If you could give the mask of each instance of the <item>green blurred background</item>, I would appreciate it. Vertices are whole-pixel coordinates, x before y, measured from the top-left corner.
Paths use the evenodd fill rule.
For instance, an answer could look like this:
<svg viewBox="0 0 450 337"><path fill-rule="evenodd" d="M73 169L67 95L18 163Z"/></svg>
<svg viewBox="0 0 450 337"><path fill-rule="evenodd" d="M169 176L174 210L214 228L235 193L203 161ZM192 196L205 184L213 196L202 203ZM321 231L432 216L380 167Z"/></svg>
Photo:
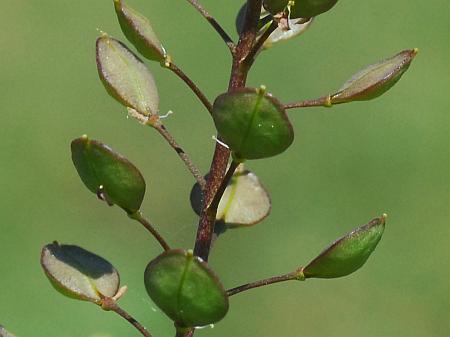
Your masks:
<svg viewBox="0 0 450 337"><path fill-rule="evenodd" d="M317 97L337 89L349 76L362 67L407 48L419 47L420 53L398 85L378 100L326 108L305 109L288 112L296 130L296 142L286 153L270 159L248 162L248 167L257 173L272 195L273 209L270 217L256 227L227 233L215 244L210 263L228 287L292 270L310 259L334 238L384 212L389 213L387 232L373 257L361 271L343 279L280 284L232 297L229 315L212 329L199 330L198 336L306 336L315 337L448 336L450 332L450 144L450 37L450 9L446 0L340 1L332 11L319 17L305 35L261 54L248 81L251 86L263 84L284 102ZM139 336L138 332L114 314L103 312L93 305L64 298L52 289L39 266L40 247L53 240L80 245L109 259L121 271L122 281L130 290L120 303L159 337L174 336L170 321L149 301L142 283L143 270L148 261L160 252L158 245L135 223L131 222L118 207L108 208L82 185L70 161L69 142L83 133L107 143L133 161L143 172L149 185L143 210L174 246L191 247L195 236L196 217L189 207L188 196L193 181L177 157L155 133L126 118L125 109L106 95L97 75L94 57L94 41L98 34L97 28L123 40L114 14L112 0L91 1L45 0L3 0L0 12L0 135L0 322L20 337L32 336L61 337L100 337ZM129 4L149 16L170 54L212 99L226 89L230 64L228 52L213 30L185 0L129 0ZM208 171L214 130L210 117L187 88L169 72L151 63L161 94L161 113L174 110L166 124L204 172ZM234 37L234 17L243 0L201 1Z"/></svg>

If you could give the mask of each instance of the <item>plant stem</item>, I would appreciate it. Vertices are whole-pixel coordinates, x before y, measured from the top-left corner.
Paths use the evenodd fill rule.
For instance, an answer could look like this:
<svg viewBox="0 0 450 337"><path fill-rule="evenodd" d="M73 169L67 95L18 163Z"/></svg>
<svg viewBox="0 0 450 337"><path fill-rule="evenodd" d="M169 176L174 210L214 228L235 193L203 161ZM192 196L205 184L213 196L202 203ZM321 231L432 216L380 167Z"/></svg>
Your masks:
<svg viewBox="0 0 450 337"><path fill-rule="evenodd" d="M240 87L244 87L246 82L247 76L252 64L247 64L245 60L253 47L259 30L259 20L261 12L262 0L247 0L247 9L243 27L236 50L233 61L232 72L229 85L229 91L233 90Z"/></svg>
<svg viewBox="0 0 450 337"><path fill-rule="evenodd" d="M186 153L175 140L173 137L159 119L157 121L149 124L157 130L175 151L181 159L192 174L203 190L204 190L206 186L206 182L203 176L199 170L194 164L190 158Z"/></svg>
<svg viewBox="0 0 450 337"><path fill-rule="evenodd" d="M297 271L283 275L273 277L257 281L245 284L231 289L227 290L227 294L228 296L232 296L241 292L251 289L260 287L265 286L276 283L293 280L298 280L299 275Z"/></svg>
<svg viewBox="0 0 450 337"><path fill-rule="evenodd" d="M332 106L331 99L331 95L326 95L328 96L324 96L317 99L307 100L295 102L283 105L285 109L301 108L308 107L330 107Z"/></svg>
<svg viewBox="0 0 450 337"><path fill-rule="evenodd" d="M188 329L183 329L177 328L175 337L192 337L194 333L195 329L192 328Z"/></svg>
<svg viewBox="0 0 450 337"><path fill-rule="evenodd" d="M246 64L252 64L255 60L256 55L257 55L264 43L275 30L278 26L278 24L274 19L269 26L259 38L247 56L245 60Z"/></svg>
<svg viewBox="0 0 450 337"><path fill-rule="evenodd" d="M206 261L208 260L214 228L217 210L212 207L208 207L214 198L220 198L223 196L217 193L224 179L231 151L218 143L217 142L204 195L204 205L201 214L197 232L194 250L194 254ZM244 67L243 61L250 51L255 41L258 30L258 23L261 11L262 0L247 0L247 10L243 29L238 43L233 54L233 60L229 84L228 91L232 91L245 85L250 66Z"/></svg>
<svg viewBox="0 0 450 337"><path fill-rule="evenodd" d="M140 211L137 211L137 212L130 214L129 213L129 217L141 223L153 236L159 243L164 250L166 251L170 250L170 247L165 240L159 233L151 224L148 220L145 219Z"/></svg>
<svg viewBox="0 0 450 337"><path fill-rule="evenodd" d="M247 54L250 50L254 42L258 32L258 26L261 10L262 0L247 0L247 9L244 23L243 28L237 48L245 50Z"/></svg>
<svg viewBox="0 0 450 337"><path fill-rule="evenodd" d="M214 215L215 217L218 206L227 186L232 178L234 173L236 169L239 165L240 163L236 161L233 160L230 165L227 172L220 185L214 197L211 202L207 207L207 209L210 213L210 210L215 210Z"/></svg>
<svg viewBox="0 0 450 337"><path fill-rule="evenodd" d="M195 7L200 14L206 19L217 32L219 34L230 50L233 55L235 50L235 45L233 41L230 37L216 20L216 19L209 14L198 2L197 0L187 0L191 5Z"/></svg>
<svg viewBox="0 0 450 337"><path fill-rule="evenodd" d="M189 88L190 88L203 104L210 114L212 113L212 105L203 93L191 79L178 67L172 62L170 60L163 64L167 68L177 75L178 77L184 81Z"/></svg>
<svg viewBox="0 0 450 337"><path fill-rule="evenodd" d="M216 212L212 209L208 210L205 206L209 204L219 188L225 174L225 172L228 162L230 151L226 148L219 144L217 144L215 150L206 187L204 194L204 205L201 215L198 227L194 250L194 255L198 256L207 262L209 254L214 228Z"/></svg>
<svg viewBox="0 0 450 337"><path fill-rule="evenodd" d="M116 313L122 317L126 320L138 330L143 336L148 337L152 337L152 336L148 330L127 312L121 308L113 298L104 298L102 304L102 308L105 310L112 311Z"/></svg>
<svg viewBox="0 0 450 337"><path fill-rule="evenodd" d="M194 254L207 262L209 254L215 222L216 209L209 207L214 197L222 198L217 193L221 185L224 178L229 158L230 151L218 143L216 146L211 166L204 199L204 206L202 211L197 233ZM257 31L257 26L261 8L261 0L247 0L247 11L243 30L238 43L235 54L233 56L233 62L228 90L231 91L237 88L245 86L247 75L249 68L242 67L242 61L248 53L255 40Z"/></svg>

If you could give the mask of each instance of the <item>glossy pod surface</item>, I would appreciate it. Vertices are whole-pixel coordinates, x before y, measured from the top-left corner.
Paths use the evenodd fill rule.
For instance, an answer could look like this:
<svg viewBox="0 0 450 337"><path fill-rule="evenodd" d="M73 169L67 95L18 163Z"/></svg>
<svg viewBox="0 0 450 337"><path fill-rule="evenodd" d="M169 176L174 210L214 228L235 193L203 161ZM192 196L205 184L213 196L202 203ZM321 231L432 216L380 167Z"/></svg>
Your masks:
<svg viewBox="0 0 450 337"><path fill-rule="evenodd" d="M180 250L171 250L162 254L149 263L145 271L144 280L147 292L156 305L180 327L192 327L203 326L217 322L225 316L228 310L228 298L222 284L205 262L192 255L192 252Z"/></svg>
<svg viewBox="0 0 450 337"><path fill-rule="evenodd" d="M259 159L274 156L283 152L292 144L294 137L294 132L283 107L274 97L267 93L262 89L244 88L231 92L222 94L215 100L213 108L213 117L217 130L224 141L234 153L235 158L242 160L249 159Z"/></svg>

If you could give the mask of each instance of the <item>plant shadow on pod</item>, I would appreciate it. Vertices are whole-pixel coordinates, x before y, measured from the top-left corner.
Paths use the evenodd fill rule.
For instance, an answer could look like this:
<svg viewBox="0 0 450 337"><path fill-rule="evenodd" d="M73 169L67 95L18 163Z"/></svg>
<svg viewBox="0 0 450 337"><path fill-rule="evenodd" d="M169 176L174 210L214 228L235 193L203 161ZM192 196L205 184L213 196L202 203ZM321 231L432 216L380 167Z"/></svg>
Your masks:
<svg viewBox="0 0 450 337"><path fill-rule="evenodd" d="M117 294L120 284L120 278L116 269L106 260L101 257L78 246L72 245L60 245L57 241L43 247L41 254L41 265L46 275L51 283L57 291L70 298L92 302L100 305L103 298L108 297L112 297Z"/></svg>

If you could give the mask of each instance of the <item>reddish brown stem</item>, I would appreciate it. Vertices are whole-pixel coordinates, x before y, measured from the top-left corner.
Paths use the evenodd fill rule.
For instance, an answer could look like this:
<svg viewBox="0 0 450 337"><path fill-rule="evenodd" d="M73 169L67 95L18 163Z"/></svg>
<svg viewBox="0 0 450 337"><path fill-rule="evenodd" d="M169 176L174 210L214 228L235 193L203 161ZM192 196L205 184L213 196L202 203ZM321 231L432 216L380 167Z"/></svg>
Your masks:
<svg viewBox="0 0 450 337"><path fill-rule="evenodd" d="M236 169L239 165L240 163L236 161L233 160L230 165L225 176L212 201L211 200L211 204L206 207L208 207L208 211L215 210L214 215L217 212L218 206L227 186L232 178L234 173Z"/></svg>
<svg viewBox="0 0 450 337"><path fill-rule="evenodd" d="M198 2L197 0L187 0L192 6L196 8L199 13L206 19L217 32L219 34L230 50L233 55L235 49L235 45L231 38L216 20L216 19L209 14Z"/></svg>
<svg viewBox="0 0 450 337"><path fill-rule="evenodd" d="M191 328L192 329L181 329L177 328L176 335L175 337L192 337L194 333L195 329Z"/></svg>
<svg viewBox="0 0 450 337"><path fill-rule="evenodd" d="M286 109L300 108L309 107L330 107L332 106L330 94L326 96L324 96L317 99L307 100L296 102L285 104L284 107Z"/></svg>
<svg viewBox="0 0 450 337"><path fill-rule="evenodd" d="M170 249L170 247L165 240L159 233L151 224L148 220L145 219L140 211L138 211L132 214L129 214L129 217L137 221L143 225L153 236L158 242L165 251L171 250Z"/></svg>
<svg viewBox="0 0 450 337"><path fill-rule="evenodd" d="M221 195L217 194L223 182L230 155L230 151L217 142L204 195L204 206L202 210L198 227L194 251L195 255L200 257L206 261L208 260L213 233L217 208L208 207L216 196L220 201ZM247 9L244 26L237 46L233 55L233 61L228 91L232 91L245 85L250 66L245 66L243 62L253 46L258 32L258 23L261 10L262 0L247 0Z"/></svg>
<svg viewBox="0 0 450 337"><path fill-rule="evenodd" d="M217 192L223 179L228 162L230 151L226 148L219 144L217 144L215 150L209 176L205 190L204 205L210 204L214 196ZM202 211L198 228L197 233L194 251L195 255L200 257L206 261L208 260L211 243L214 229L215 219L217 210L210 209L210 212L205 206Z"/></svg>
<svg viewBox="0 0 450 337"><path fill-rule="evenodd" d="M140 323L127 312L119 306L113 298L106 298L103 300L102 307L103 309L108 311L112 311L116 313L122 317L126 320L132 325L145 337L152 337L152 336L148 330Z"/></svg>
<svg viewBox="0 0 450 337"><path fill-rule="evenodd" d="M154 128L155 128L174 150L194 177L199 184L203 191L206 185L206 182L202 174L187 154L180 145L179 145L171 134L161 122L159 119L158 121L149 124Z"/></svg>
<svg viewBox="0 0 450 337"><path fill-rule="evenodd" d="M297 271L283 275L273 277L257 281L245 284L231 289L227 290L227 295L230 296L234 295L241 292L246 291L250 289L256 288L269 285L272 284L282 282L293 280L298 280L298 272Z"/></svg>
<svg viewBox="0 0 450 337"><path fill-rule="evenodd" d="M278 26L278 24L276 21L272 21L272 22L258 39L257 41L247 56L245 60L246 63L250 65L254 62L256 57L258 54L264 43L275 30Z"/></svg>
<svg viewBox="0 0 450 337"><path fill-rule="evenodd" d="M173 63L169 61L163 65L174 73L182 80L186 83L186 84L194 93L202 103L209 112L211 115L212 111L212 105L201 90L198 87L182 70Z"/></svg>

